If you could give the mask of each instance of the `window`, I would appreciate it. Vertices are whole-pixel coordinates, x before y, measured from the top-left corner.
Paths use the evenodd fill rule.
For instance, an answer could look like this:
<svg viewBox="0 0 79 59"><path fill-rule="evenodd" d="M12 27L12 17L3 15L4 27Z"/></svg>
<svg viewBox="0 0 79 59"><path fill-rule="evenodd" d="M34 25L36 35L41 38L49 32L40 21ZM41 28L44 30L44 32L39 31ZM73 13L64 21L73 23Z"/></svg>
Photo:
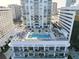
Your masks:
<svg viewBox="0 0 79 59"><path fill-rule="evenodd" d="M73 19L71 17L63 15L59 15L70 19Z"/></svg>
<svg viewBox="0 0 79 59"><path fill-rule="evenodd" d="M24 52L28 51L26 46L25 48L24 46Z"/></svg>
<svg viewBox="0 0 79 59"><path fill-rule="evenodd" d="M37 24L40 22L37 20L33 21Z"/></svg>
<svg viewBox="0 0 79 59"><path fill-rule="evenodd" d="M46 14L43 16L46 17Z"/></svg>
<svg viewBox="0 0 79 59"><path fill-rule="evenodd" d="M26 20L26 18L27 17L23 16L24 20Z"/></svg>
<svg viewBox="0 0 79 59"><path fill-rule="evenodd" d="M25 0L27 4L29 1L29 0Z"/></svg>
<svg viewBox="0 0 79 59"><path fill-rule="evenodd" d="M59 53L60 58L61 57L64 57L64 53Z"/></svg>
<svg viewBox="0 0 79 59"><path fill-rule="evenodd" d="M44 28L48 28L47 24L45 27L44 25ZM45 31L48 32L48 30Z"/></svg>
<svg viewBox="0 0 79 59"><path fill-rule="evenodd" d="M59 53L56 53L55 57L59 57Z"/></svg>
<svg viewBox="0 0 79 59"><path fill-rule="evenodd" d="M46 25L46 23L43 24Z"/></svg>
<svg viewBox="0 0 79 59"><path fill-rule="evenodd" d="M29 56L27 55L29 54L25 53L25 57Z"/></svg>
<svg viewBox="0 0 79 59"><path fill-rule="evenodd" d="M49 50L54 50L54 47L49 47Z"/></svg>
<svg viewBox="0 0 79 59"><path fill-rule="evenodd" d="M46 47L45 50L47 53L49 51L48 47Z"/></svg>
<svg viewBox="0 0 79 59"><path fill-rule="evenodd" d="M29 8L27 5L26 7L27 11Z"/></svg>
<svg viewBox="0 0 79 59"><path fill-rule="evenodd" d="M32 5L30 8L33 9Z"/></svg>
<svg viewBox="0 0 79 59"><path fill-rule="evenodd" d="M30 26L26 26L29 28L30 28Z"/></svg>
<svg viewBox="0 0 79 59"><path fill-rule="evenodd" d="M26 23L29 25L30 25L30 23ZM29 26L28 25L28 27L29 27Z"/></svg>
<svg viewBox="0 0 79 59"><path fill-rule="evenodd" d="M56 47L56 51L60 51L60 47Z"/></svg>
<svg viewBox="0 0 79 59"><path fill-rule="evenodd" d="M30 1L30 3L33 3L33 1Z"/></svg>
<svg viewBox="0 0 79 59"><path fill-rule="evenodd" d="M51 1L53 0L49 0L47 1Z"/></svg>
<svg viewBox="0 0 79 59"><path fill-rule="evenodd" d="M40 16L40 20L42 20L42 16Z"/></svg>
<svg viewBox="0 0 79 59"><path fill-rule="evenodd" d="M44 51L44 47L39 47L40 52L41 51Z"/></svg>
<svg viewBox="0 0 79 59"><path fill-rule="evenodd" d="M16 52L20 52L23 51L22 48L23 47L14 47L14 51Z"/></svg>
<svg viewBox="0 0 79 59"><path fill-rule="evenodd" d="M46 54L45 52L45 57L49 57L48 51Z"/></svg>
<svg viewBox="0 0 79 59"><path fill-rule="evenodd" d="M40 58L41 57L44 57L44 53L39 53Z"/></svg>
<svg viewBox="0 0 79 59"><path fill-rule="evenodd" d="M47 1L44 1L44 3L47 3Z"/></svg>
<svg viewBox="0 0 79 59"><path fill-rule="evenodd" d="M27 15L29 15L29 12L27 12Z"/></svg>
<svg viewBox="0 0 79 59"><path fill-rule="evenodd" d="M19 50L19 48L18 47L14 47L14 52L18 52Z"/></svg>
<svg viewBox="0 0 79 59"><path fill-rule="evenodd" d="M60 17L60 20L63 19L66 21L70 22L71 24L72 22L64 18Z"/></svg>
<svg viewBox="0 0 79 59"><path fill-rule="evenodd" d="M65 28L69 30L71 29L66 25L62 23Z"/></svg>
<svg viewBox="0 0 79 59"><path fill-rule="evenodd" d="M15 56L18 57L20 57L20 54L16 52L15 51Z"/></svg>
<svg viewBox="0 0 79 59"><path fill-rule="evenodd" d="M65 47L60 47L60 50L64 51L65 49Z"/></svg>
<svg viewBox="0 0 79 59"><path fill-rule="evenodd" d="M61 21L69 26L71 26L71 25L62 20Z"/></svg>
<svg viewBox="0 0 79 59"><path fill-rule="evenodd" d="M33 20L33 16L31 16L31 20Z"/></svg>
<svg viewBox="0 0 79 59"><path fill-rule="evenodd" d="M35 47L35 51L38 52L39 51L38 47Z"/></svg>
<svg viewBox="0 0 79 59"><path fill-rule="evenodd" d="M54 55L55 54L51 53L50 52L49 57L54 57Z"/></svg>
<svg viewBox="0 0 79 59"><path fill-rule="evenodd" d="M69 33L70 33L68 29L66 29L63 25L63 29L67 31Z"/></svg>
<svg viewBox="0 0 79 59"><path fill-rule="evenodd" d="M33 50L33 47L28 47L29 50Z"/></svg>
<svg viewBox="0 0 79 59"><path fill-rule="evenodd" d="M46 9L44 9L44 15L46 15Z"/></svg>
<svg viewBox="0 0 79 59"><path fill-rule="evenodd" d="M24 13L23 11L23 15L26 15L25 11Z"/></svg>
<svg viewBox="0 0 79 59"><path fill-rule="evenodd" d="M74 14L68 13L60 12L60 13L69 15L73 15Z"/></svg>
<svg viewBox="0 0 79 59"><path fill-rule="evenodd" d="M42 0L40 0L40 3L42 3Z"/></svg>
<svg viewBox="0 0 79 59"><path fill-rule="evenodd" d="M35 0L33 1L37 1L39 0Z"/></svg>
<svg viewBox="0 0 79 59"><path fill-rule="evenodd" d="M29 53L29 56L33 56L33 53Z"/></svg>
<svg viewBox="0 0 79 59"><path fill-rule="evenodd" d="M35 57L38 57L40 55L37 53L35 53Z"/></svg>

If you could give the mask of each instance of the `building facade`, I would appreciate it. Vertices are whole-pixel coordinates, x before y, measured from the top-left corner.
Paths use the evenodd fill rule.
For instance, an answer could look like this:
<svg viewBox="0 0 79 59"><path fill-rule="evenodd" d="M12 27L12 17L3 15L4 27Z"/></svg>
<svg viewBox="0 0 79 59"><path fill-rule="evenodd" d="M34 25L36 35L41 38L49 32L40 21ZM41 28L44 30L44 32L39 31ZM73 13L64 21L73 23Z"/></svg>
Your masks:
<svg viewBox="0 0 79 59"><path fill-rule="evenodd" d="M19 21L21 17L21 6L20 5L12 4L7 6L10 8L11 8L12 12L13 19L15 19L15 21Z"/></svg>
<svg viewBox="0 0 79 59"><path fill-rule="evenodd" d="M10 37L11 34L12 36L12 30L14 30L13 18L11 13L11 9L9 8L0 6L0 47L2 47L7 44L4 42L7 42L9 37Z"/></svg>
<svg viewBox="0 0 79 59"><path fill-rule="evenodd" d="M69 6L74 5L75 2L76 4L76 0L66 0L66 7L71 7Z"/></svg>
<svg viewBox="0 0 79 59"><path fill-rule="evenodd" d="M57 3L56 2L52 2L52 15L57 15L58 11L57 10Z"/></svg>
<svg viewBox="0 0 79 59"><path fill-rule="evenodd" d="M52 24L51 26L51 14L52 0L21 0L22 8L22 16L23 16L26 27L26 32L23 32L19 33L14 37L9 45L12 49L12 53L13 52L11 57L13 58L11 59L67 59L68 53L68 48L70 45L69 41L60 29L56 28L51 28Z"/></svg>
<svg viewBox="0 0 79 59"><path fill-rule="evenodd" d="M78 2L71 7L62 8L60 12L60 25L63 27L61 28L65 30L64 31L62 30L64 34L65 34L67 38L70 42L72 48L75 48L75 50L79 50L79 6ZM65 33L65 31L66 31L66 32Z"/></svg>
<svg viewBox="0 0 79 59"><path fill-rule="evenodd" d="M27 26L28 27L32 28L33 26L33 28L40 27L44 28L44 24L45 26L49 26L50 21L49 20L51 20L50 16L51 18L51 0L47 1L49 0L26 0L28 1L24 0L22 2L21 0L22 6L23 11L22 9L23 13L22 11L23 15L23 17L25 21L24 21ZM50 19L48 20L46 19Z"/></svg>
<svg viewBox="0 0 79 59"><path fill-rule="evenodd" d="M60 19L59 17L60 23L61 27L62 25L62 30L65 35L70 42L72 32L74 21L76 13L76 11L73 11L73 7L64 7L66 8L61 8L60 15Z"/></svg>

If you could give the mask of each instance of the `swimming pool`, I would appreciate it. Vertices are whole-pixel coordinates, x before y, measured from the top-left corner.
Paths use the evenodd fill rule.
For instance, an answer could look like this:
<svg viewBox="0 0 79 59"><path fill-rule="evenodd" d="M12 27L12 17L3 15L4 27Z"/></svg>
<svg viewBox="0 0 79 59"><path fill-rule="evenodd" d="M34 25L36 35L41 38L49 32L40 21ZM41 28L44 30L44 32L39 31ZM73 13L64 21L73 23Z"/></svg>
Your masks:
<svg viewBox="0 0 79 59"><path fill-rule="evenodd" d="M48 34L33 34L29 37L34 38L39 38L37 39L44 38L50 38L50 35Z"/></svg>

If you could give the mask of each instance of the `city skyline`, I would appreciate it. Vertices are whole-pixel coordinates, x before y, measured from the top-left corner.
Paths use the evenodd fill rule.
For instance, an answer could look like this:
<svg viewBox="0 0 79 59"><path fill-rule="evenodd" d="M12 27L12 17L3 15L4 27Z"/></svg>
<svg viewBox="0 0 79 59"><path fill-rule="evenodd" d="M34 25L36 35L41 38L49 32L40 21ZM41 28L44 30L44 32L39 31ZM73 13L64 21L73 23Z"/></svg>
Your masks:
<svg viewBox="0 0 79 59"><path fill-rule="evenodd" d="M0 0L0 6L8 6L10 4L16 4L21 5L20 2L21 4L20 0L15 0L17 1L13 0ZM63 7L65 6L66 0L52 0L53 2L57 2L58 6L58 8ZM60 3L59 4L59 2L60 2Z"/></svg>
<svg viewBox="0 0 79 59"><path fill-rule="evenodd" d="M52 9L51 11L52 7L52 0L21 0L22 11L23 21L24 19L24 24L26 28L25 31L18 33L19 34L15 36L17 37L14 36L14 37L10 43L9 44L9 45L12 49L13 53L12 51L13 55L11 55L11 58L14 59L52 59L50 58L55 59L67 59L67 53L65 53L69 50L67 48L70 46L69 39L67 39L67 38L61 30L55 27L55 23L54 25L51 21L52 20L51 16L53 15L51 13ZM56 7L53 7L53 8L54 9ZM72 17L71 21L73 19ZM55 6L57 5L53 5ZM72 15L73 17L73 14Z"/></svg>
<svg viewBox="0 0 79 59"><path fill-rule="evenodd" d="M0 0L0 44L0 59L79 59L79 0Z"/></svg>
<svg viewBox="0 0 79 59"><path fill-rule="evenodd" d="M22 5L20 3L22 2L19 0L14 1L16 0L0 0L0 6L8 6L10 4L15 4ZM66 3L66 0L52 0L53 2L57 2L58 6L58 8L65 7ZM77 3L79 3L79 0L76 0Z"/></svg>

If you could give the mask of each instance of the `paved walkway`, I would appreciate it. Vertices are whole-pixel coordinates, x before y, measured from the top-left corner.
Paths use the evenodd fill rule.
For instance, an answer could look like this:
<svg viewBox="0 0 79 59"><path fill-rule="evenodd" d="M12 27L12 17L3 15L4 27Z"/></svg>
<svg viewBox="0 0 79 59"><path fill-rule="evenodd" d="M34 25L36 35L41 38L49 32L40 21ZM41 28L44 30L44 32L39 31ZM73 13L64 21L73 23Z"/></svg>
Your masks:
<svg viewBox="0 0 79 59"><path fill-rule="evenodd" d="M0 53L0 59L6 59L6 56L2 53Z"/></svg>

